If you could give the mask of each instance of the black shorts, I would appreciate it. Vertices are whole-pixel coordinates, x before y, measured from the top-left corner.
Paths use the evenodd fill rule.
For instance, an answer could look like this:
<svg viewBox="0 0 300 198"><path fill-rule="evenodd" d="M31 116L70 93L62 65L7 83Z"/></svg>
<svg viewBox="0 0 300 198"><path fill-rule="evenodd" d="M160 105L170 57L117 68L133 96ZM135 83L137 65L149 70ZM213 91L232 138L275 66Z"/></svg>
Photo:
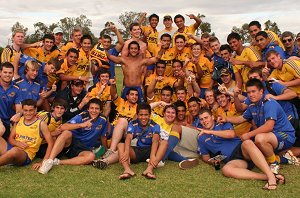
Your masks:
<svg viewBox="0 0 300 198"><path fill-rule="evenodd" d="M81 152L86 151L90 151L92 150L85 145L79 140L73 137L72 138L72 142L70 146L66 148L68 149L66 150L65 155L69 158L73 158L78 156Z"/></svg>
<svg viewBox="0 0 300 198"><path fill-rule="evenodd" d="M133 162L131 163L145 162L146 160L150 158L151 148L151 146L146 146L148 147L132 147L135 153L136 157L136 159L131 161Z"/></svg>
<svg viewBox="0 0 300 198"><path fill-rule="evenodd" d="M251 170L252 169L253 169L255 165L254 164L252 161L249 161L245 159L242 153L241 144L239 144L234 150L229 160L228 161L228 162L232 160L243 160L247 162L247 169Z"/></svg>
<svg viewBox="0 0 300 198"><path fill-rule="evenodd" d="M41 145L37 153L36 152L36 157L39 158L43 159L46 153L48 145L46 142L45 144L41 144ZM66 148L65 148L55 157L60 158L66 153Z"/></svg>

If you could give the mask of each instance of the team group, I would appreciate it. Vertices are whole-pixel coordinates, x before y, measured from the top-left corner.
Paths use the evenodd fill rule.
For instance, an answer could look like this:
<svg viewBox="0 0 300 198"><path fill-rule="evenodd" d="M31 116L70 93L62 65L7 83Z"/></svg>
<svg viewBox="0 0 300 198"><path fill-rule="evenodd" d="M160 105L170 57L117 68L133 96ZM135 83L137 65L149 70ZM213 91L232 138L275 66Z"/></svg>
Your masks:
<svg viewBox="0 0 300 198"><path fill-rule="evenodd" d="M51 34L45 34L41 42L30 44L23 43L25 35L23 29L15 29L12 35L12 45L5 48L1 55L0 80L0 135L0 166L11 164L21 166L30 164L35 156L44 160L31 165L34 169L45 175L54 165L76 165L91 164L97 168L103 169L119 161L125 169L118 179L132 178L135 174L129 163L147 162L147 167L142 175L149 179L156 179L154 169L165 165L166 160L177 161L181 169L188 169L199 165L199 158L218 169L223 163L222 172L225 176L240 179L254 179L268 181L263 189L272 190L276 189L278 183L285 184L285 178L279 171L280 164L290 164L299 165L300 147L299 134L300 60L300 33L295 37L293 33L286 31L279 36L268 30L263 31L258 21L249 22L249 31L253 41L246 46L238 33L232 32L227 37L227 44L221 44L217 37L204 33L199 37L194 34L202 21L193 14L185 15L195 23L185 26L185 17L179 14L174 17L174 21L177 27L173 27L173 18L167 15L163 17L164 29L159 32L156 28L159 22L159 15L153 14L148 17L149 26L140 25L148 16L144 12L137 22L130 24L129 29L131 38L125 42L115 24L110 23L108 27L117 37L117 44L112 47L112 38L107 35L101 35L96 45L92 46L93 41L91 35L83 35L80 27L74 28L69 42L62 44L63 32L60 27L56 27ZM123 89L120 97L117 92L116 80L121 78L115 74L115 64L120 64L123 72ZM262 171L260 173L250 170L255 166Z"/></svg>

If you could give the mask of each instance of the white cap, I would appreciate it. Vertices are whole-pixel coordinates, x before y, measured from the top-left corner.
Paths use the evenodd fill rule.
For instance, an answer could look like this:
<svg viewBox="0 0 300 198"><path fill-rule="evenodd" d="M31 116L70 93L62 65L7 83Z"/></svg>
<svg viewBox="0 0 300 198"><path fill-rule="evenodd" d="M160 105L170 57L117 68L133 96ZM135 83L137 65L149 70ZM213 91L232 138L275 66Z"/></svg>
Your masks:
<svg viewBox="0 0 300 198"><path fill-rule="evenodd" d="M60 27L56 27L55 29L54 27L53 33L55 34L59 33L63 33L63 31Z"/></svg>

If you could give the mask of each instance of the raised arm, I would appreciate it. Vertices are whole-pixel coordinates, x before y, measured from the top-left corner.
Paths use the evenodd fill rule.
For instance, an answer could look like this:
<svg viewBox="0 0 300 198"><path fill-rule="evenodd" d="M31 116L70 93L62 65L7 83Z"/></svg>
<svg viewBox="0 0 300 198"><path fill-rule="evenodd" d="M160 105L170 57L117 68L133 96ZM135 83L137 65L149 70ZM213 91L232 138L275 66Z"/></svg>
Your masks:
<svg viewBox="0 0 300 198"><path fill-rule="evenodd" d="M118 95L117 92L116 83L115 79L110 79L110 85L111 83L110 89L111 99L113 100L117 99Z"/></svg>

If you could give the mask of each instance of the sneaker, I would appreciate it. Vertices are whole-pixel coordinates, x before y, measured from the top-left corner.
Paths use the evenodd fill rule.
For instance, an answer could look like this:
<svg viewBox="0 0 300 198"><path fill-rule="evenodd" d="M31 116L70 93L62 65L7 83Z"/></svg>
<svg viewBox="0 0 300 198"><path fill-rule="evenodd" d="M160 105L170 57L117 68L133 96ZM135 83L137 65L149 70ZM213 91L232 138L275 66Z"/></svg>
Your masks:
<svg viewBox="0 0 300 198"><path fill-rule="evenodd" d="M59 165L60 164L60 160L57 158L56 157L53 161L53 165Z"/></svg>
<svg viewBox="0 0 300 198"><path fill-rule="evenodd" d="M286 159L288 164L296 165L300 165L300 163L297 157L295 157L291 150L289 150L285 152L282 156L282 157Z"/></svg>
<svg viewBox="0 0 300 198"><path fill-rule="evenodd" d="M100 147L93 149L93 153L95 154L95 158L97 159L100 158L104 153L105 155L105 147L101 145Z"/></svg>
<svg viewBox="0 0 300 198"><path fill-rule="evenodd" d="M38 172L42 174L47 174L51 169L53 165L53 160L51 159L46 159L48 160L43 161L42 165L39 169Z"/></svg>
<svg viewBox="0 0 300 198"><path fill-rule="evenodd" d="M279 174L279 172L280 166L277 164L270 164L270 168L273 173L275 174Z"/></svg>
<svg viewBox="0 0 300 198"><path fill-rule="evenodd" d="M194 159L190 159L184 160L179 163L179 168L185 170L185 169L189 169L194 167L198 165L199 163L199 159L195 158Z"/></svg>
<svg viewBox="0 0 300 198"><path fill-rule="evenodd" d="M108 149L102 157L103 158L107 158L112 154L116 153L116 152L110 149Z"/></svg>
<svg viewBox="0 0 300 198"><path fill-rule="evenodd" d="M96 159L98 160L93 160L92 165L94 167L100 169L104 169L108 167L109 163L102 159Z"/></svg>
<svg viewBox="0 0 300 198"><path fill-rule="evenodd" d="M157 164L157 167L155 168L159 168L165 166L165 162L161 161ZM147 159L146 162L149 163L150 159Z"/></svg>

